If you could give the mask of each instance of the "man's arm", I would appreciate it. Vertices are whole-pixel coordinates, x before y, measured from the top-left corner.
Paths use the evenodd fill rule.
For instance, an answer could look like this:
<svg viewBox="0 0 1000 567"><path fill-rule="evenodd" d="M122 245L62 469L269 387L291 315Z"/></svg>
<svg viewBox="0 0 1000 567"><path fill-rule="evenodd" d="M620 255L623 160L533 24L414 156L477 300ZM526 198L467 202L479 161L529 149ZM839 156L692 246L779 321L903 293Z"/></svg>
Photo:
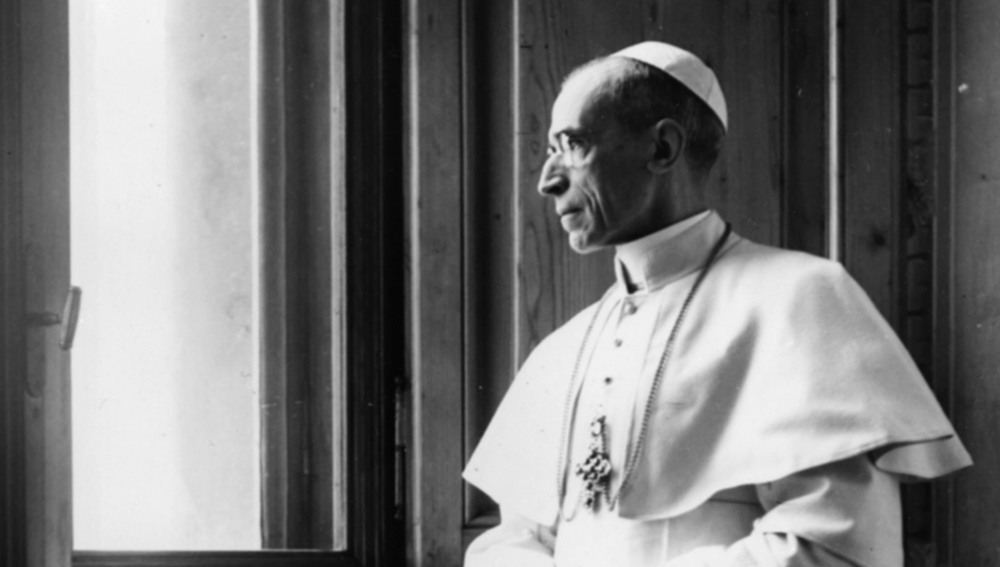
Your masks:
<svg viewBox="0 0 1000 567"><path fill-rule="evenodd" d="M901 519L898 482L894 476L876 469L866 454L801 472L775 482L759 485L756 490L766 514L756 521L753 533L726 548L697 550L666 563L666 567L894 567L902 565Z"/></svg>
<svg viewBox="0 0 1000 567"><path fill-rule="evenodd" d="M555 533L553 529L541 525L515 513L501 509L501 524L485 532L473 541L466 552L464 567L554 567L553 553Z"/></svg>

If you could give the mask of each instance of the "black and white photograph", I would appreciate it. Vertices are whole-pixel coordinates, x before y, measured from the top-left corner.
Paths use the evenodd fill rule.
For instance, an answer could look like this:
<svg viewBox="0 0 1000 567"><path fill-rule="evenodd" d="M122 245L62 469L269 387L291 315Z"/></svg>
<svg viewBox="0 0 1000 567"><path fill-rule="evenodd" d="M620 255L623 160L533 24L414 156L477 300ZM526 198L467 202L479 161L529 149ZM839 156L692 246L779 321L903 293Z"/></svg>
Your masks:
<svg viewBox="0 0 1000 567"><path fill-rule="evenodd" d="M1000 1L982 0L2 0L0 9L0 567L1000 567L1000 147Z"/></svg>

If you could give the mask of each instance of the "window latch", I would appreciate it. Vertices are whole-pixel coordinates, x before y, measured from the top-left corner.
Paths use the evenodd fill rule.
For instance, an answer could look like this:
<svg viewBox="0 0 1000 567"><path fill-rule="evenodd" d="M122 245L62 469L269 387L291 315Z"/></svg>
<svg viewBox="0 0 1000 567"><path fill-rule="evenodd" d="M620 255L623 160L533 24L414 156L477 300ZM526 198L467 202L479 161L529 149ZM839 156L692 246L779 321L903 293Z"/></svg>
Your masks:
<svg viewBox="0 0 1000 567"><path fill-rule="evenodd" d="M82 291L80 287L72 286L69 290L61 313L44 312L27 314L27 323L29 327L47 327L62 324L59 344L61 349L67 351L73 347L80 310Z"/></svg>

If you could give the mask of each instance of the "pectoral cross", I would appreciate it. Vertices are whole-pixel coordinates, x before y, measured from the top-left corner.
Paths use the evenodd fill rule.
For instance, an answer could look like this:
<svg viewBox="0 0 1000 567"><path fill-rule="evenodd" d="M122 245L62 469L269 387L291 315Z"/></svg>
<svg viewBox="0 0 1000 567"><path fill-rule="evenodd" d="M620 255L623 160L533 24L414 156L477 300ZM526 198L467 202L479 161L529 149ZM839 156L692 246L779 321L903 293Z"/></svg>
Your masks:
<svg viewBox="0 0 1000 567"><path fill-rule="evenodd" d="M612 467L606 447L606 415L600 414L591 421L590 430L590 442L587 454L583 462L577 465L575 474L581 478L584 483L584 490L581 496L582 502L587 509L596 510L602 494L607 497L609 489Z"/></svg>

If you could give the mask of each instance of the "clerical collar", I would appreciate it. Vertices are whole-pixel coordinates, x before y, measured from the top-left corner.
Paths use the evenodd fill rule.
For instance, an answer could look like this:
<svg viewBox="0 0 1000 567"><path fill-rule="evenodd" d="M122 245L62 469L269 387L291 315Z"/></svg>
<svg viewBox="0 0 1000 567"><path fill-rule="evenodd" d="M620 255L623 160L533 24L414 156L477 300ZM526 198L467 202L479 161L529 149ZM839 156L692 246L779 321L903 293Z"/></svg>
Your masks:
<svg viewBox="0 0 1000 567"><path fill-rule="evenodd" d="M615 273L621 288L628 290L630 283L639 290L650 290L658 288L684 276L698 268L706 252L724 228L724 223L714 211L706 210L644 237L616 247Z"/></svg>

